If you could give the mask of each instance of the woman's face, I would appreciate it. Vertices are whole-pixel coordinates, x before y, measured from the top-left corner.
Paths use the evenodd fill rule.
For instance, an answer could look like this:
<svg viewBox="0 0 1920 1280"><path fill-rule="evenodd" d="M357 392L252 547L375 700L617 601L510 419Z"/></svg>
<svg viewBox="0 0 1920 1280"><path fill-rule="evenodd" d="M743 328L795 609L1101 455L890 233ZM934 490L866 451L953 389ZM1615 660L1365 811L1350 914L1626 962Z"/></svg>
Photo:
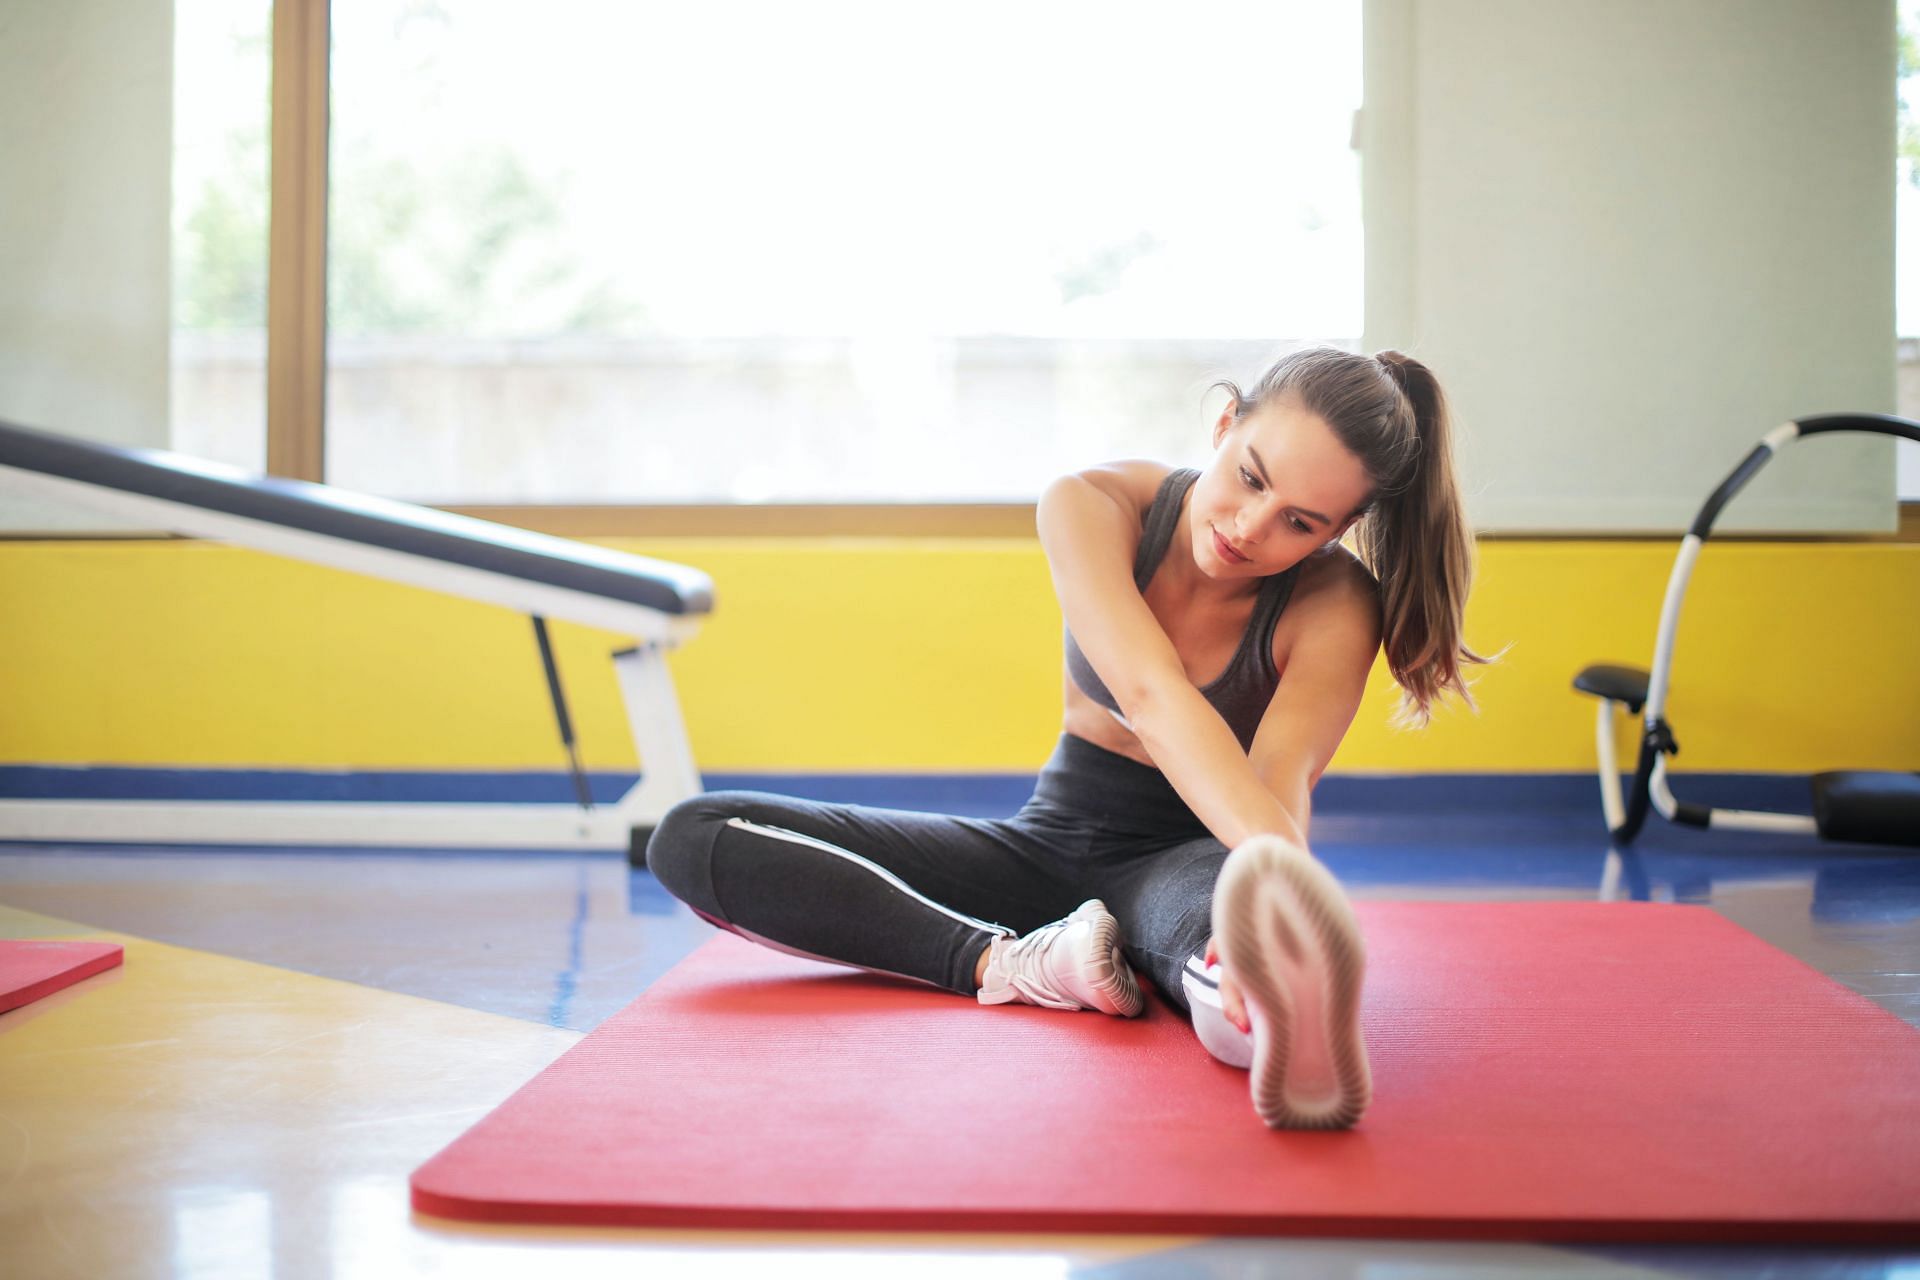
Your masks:
<svg viewBox="0 0 1920 1280"><path fill-rule="evenodd" d="M1193 487L1188 516L1197 563L1208 576L1216 579L1259 578L1282 572L1343 534L1371 495L1373 486L1360 460L1343 446L1323 419L1303 409L1293 397L1284 397L1253 412L1235 425L1230 406L1214 427L1215 456Z"/></svg>

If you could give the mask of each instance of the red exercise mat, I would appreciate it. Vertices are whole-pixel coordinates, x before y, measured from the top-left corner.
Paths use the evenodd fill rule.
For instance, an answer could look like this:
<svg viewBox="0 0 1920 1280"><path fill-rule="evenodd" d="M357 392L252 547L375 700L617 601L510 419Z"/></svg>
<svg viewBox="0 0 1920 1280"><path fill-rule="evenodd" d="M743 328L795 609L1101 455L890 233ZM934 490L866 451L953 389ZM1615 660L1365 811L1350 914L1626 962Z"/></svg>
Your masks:
<svg viewBox="0 0 1920 1280"><path fill-rule="evenodd" d="M56 991L122 963L123 948L116 944L70 941L0 940L0 1013L37 1001Z"/></svg>
<svg viewBox="0 0 1920 1280"><path fill-rule="evenodd" d="M1920 1032L1704 907L1603 902L1359 902L1355 904L1370 950L1362 1013L1374 1078L1374 1104L1353 1131L1269 1132L1252 1113L1245 1074L1209 1059L1177 1013L1155 1002L1139 1021L1013 1005L997 1007L716 937L412 1175L413 1204L421 1212L476 1221L726 1227L1382 1236L1552 1241L1912 1242L1920 1239Z"/></svg>

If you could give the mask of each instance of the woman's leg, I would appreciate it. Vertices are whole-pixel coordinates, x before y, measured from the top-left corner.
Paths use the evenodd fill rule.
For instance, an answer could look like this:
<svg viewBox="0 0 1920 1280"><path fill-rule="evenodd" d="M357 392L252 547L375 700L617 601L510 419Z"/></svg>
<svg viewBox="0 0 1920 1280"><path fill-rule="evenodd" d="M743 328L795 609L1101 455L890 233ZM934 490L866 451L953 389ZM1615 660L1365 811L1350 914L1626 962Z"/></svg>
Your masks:
<svg viewBox="0 0 1920 1280"><path fill-rule="evenodd" d="M1370 1101L1370 1075L1358 1017L1365 950L1354 914L1339 883L1305 848L1275 836L1256 836L1229 853L1217 839L1195 839L1117 863L1099 886L1131 941L1130 956L1174 1004L1187 1011L1207 1051L1232 1065L1250 1068L1254 1107L1270 1127L1337 1128L1353 1125ZM1222 975L1239 988L1252 1024L1252 1034L1238 1032L1226 1019L1217 994ZM1220 965L1206 965L1203 953L1210 937L1218 950Z"/></svg>
<svg viewBox="0 0 1920 1280"><path fill-rule="evenodd" d="M810 801L749 790L703 794L674 807L659 824L647 848L648 867L665 888L719 927L781 949L918 980L966 994L977 992L977 963L995 938L1009 938L1060 919L1081 903L1072 880L1055 866L1047 844L1013 820L985 820Z"/></svg>
<svg viewBox="0 0 1920 1280"><path fill-rule="evenodd" d="M1165 999L1191 1016L1190 999L1183 973L1189 958L1202 956L1212 929L1211 913L1214 889L1229 850L1211 835L1188 839L1163 849L1118 860L1109 867L1095 866L1097 877L1087 891L1100 893L1117 919L1127 940L1127 957L1135 968L1147 975Z"/></svg>

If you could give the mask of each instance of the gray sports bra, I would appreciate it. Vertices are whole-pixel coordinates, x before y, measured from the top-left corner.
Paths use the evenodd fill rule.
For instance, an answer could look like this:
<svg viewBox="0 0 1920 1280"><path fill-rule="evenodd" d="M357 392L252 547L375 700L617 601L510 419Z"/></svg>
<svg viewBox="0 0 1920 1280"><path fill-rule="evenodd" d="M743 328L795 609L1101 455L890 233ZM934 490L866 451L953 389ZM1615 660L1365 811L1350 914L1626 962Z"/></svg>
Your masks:
<svg viewBox="0 0 1920 1280"><path fill-rule="evenodd" d="M1249 625L1223 674L1199 690L1228 723L1245 750L1250 750L1256 729L1279 683L1279 674L1272 661L1272 637L1279 617L1288 602L1299 573L1299 565L1265 580ZM1185 496L1201 472L1179 467L1166 476L1146 516L1134 566L1135 585L1144 593L1179 526ZM1075 684L1131 730L1115 699L1068 630L1064 633L1067 669Z"/></svg>

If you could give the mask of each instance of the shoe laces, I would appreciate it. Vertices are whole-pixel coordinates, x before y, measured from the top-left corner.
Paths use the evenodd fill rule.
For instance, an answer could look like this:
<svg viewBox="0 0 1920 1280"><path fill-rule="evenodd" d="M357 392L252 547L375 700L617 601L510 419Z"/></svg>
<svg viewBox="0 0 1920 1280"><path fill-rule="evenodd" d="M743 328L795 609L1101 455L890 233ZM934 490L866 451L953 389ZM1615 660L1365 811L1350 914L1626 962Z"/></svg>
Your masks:
<svg viewBox="0 0 1920 1280"><path fill-rule="evenodd" d="M1064 931L1075 922L1070 918L1043 926L1026 935L1004 944L999 958L1008 985L1035 1004L1056 1009L1078 1009L1084 1006L1069 994L1061 992L1048 966L1052 949Z"/></svg>

